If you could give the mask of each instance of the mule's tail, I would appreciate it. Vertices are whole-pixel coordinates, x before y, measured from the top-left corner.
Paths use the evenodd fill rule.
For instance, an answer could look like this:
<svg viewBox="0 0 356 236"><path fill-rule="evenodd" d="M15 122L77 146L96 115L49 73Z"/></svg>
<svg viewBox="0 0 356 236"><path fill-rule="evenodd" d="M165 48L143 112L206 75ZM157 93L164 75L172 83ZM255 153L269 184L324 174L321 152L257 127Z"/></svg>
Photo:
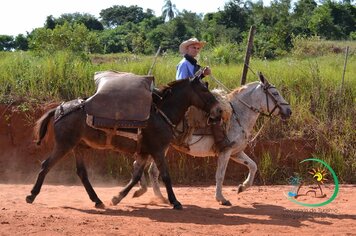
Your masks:
<svg viewBox="0 0 356 236"><path fill-rule="evenodd" d="M39 119L37 121L34 128L35 140L36 144L39 145L40 145L42 140L45 136L47 132L48 124L53 116L54 116L56 108L53 108L47 112Z"/></svg>

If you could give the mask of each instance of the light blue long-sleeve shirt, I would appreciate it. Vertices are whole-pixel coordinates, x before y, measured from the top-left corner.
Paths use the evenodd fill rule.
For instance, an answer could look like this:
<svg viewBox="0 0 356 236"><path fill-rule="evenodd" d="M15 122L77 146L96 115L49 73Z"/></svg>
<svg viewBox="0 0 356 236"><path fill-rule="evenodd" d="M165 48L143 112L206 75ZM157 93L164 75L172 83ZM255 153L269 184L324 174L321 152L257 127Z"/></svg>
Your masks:
<svg viewBox="0 0 356 236"><path fill-rule="evenodd" d="M195 66L189 62L186 58L184 58L178 63L177 67L176 76L176 80L186 79L188 78L192 78L194 75Z"/></svg>

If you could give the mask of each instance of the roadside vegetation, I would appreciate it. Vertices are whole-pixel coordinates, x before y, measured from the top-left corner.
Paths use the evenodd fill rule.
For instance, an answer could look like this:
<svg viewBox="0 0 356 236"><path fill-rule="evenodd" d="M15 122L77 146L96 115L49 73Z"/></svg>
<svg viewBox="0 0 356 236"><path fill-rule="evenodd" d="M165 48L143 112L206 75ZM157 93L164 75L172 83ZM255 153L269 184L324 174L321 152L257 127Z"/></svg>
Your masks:
<svg viewBox="0 0 356 236"><path fill-rule="evenodd" d="M263 117L259 120L256 130L265 124L257 141L288 139L300 139L314 144L315 151L314 156L328 161L336 170L341 181L355 183L356 159L356 82L355 78L356 70L356 42L331 42L318 40L319 44L314 40L300 39L294 51L289 56L276 60L266 60L254 58L250 61L251 69L248 73L247 83L257 80L255 73L262 72L282 93L292 106L293 112L292 118L287 122L283 122L278 119L267 120ZM85 98L92 95L95 90L93 76L96 71L107 70L125 71L140 74L147 74L153 62L153 56L129 54L115 54L105 55L97 54L83 55L65 51L58 51L51 54L40 54L29 52L0 52L0 102L4 104L12 104L17 106L25 112L29 110L33 104L42 104L52 101L61 102L81 97ZM202 65L208 65L212 67L214 77L219 80L230 89L239 87L243 64L241 60L231 63L222 63L219 56L232 57L229 51L224 54L213 54L218 49L214 48L203 52L200 59ZM259 162L260 169L259 176L261 183L280 183L298 168L298 160L290 160L292 166L287 172L285 166L277 166L277 157L267 152L261 158ZM174 80L175 74L175 66L180 59L179 55L166 53L158 57L152 73L155 77L156 87ZM189 173L186 165L191 165L179 157L179 162L176 167L181 170L172 176L184 183ZM342 80L345 57L345 45L349 45L349 54L343 84ZM120 168L110 159L108 164L112 176L116 176L115 169ZM208 173L208 168L214 161L206 158L206 165L200 166L201 171ZM318 51L318 55L309 55L301 56L300 51L306 48L310 51ZM214 81L207 78L210 88L219 87ZM334 47L343 48L339 54L329 50Z"/></svg>
<svg viewBox="0 0 356 236"><path fill-rule="evenodd" d="M200 55L199 61L202 66L211 66L214 76L230 89L239 87L248 32L251 25L256 25L253 53L247 79L247 83L257 80L256 72L261 72L279 89L292 106L293 116L288 122L272 119L261 118L258 122L256 131L265 124L256 142L276 140L300 140L313 146L313 157L324 159L334 167L341 181L356 184L356 40L356 9L351 1L336 2L324 1L319 4L312 0L299 0L292 5L291 1L275 1L269 6L263 6L262 1L256 3L232 0L226 4L223 10L203 15L185 11L177 13L171 1L165 0L164 13L157 18L149 8L145 11L139 7L114 6L100 11L101 20L90 15L77 13L63 15L57 18L48 15L43 27L34 30L26 35L10 36L0 35L0 103L9 106L17 106L20 111L27 112L36 104L66 101L80 97L85 98L91 96L95 90L93 76L96 71L111 70L131 72L138 74L147 74L153 62L156 50L160 45L162 50L157 59L153 72L157 86L173 81L175 77L175 68L181 57L177 51L179 44L190 37L195 37L209 42ZM280 154L266 152L257 160L259 167L257 181L264 184L281 183L298 170L299 159L289 160L287 167L277 164L288 157ZM196 165L176 154L178 160L171 164L173 179L182 183L193 179L190 167L194 166L194 173L202 182L202 175L210 179L214 178L214 158L206 158L203 164ZM125 160L115 161L111 155L107 161L108 175L115 177L124 172L125 176L131 176L119 164L132 161ZM214 81L206 78L211 89L219 85ZM349 48L345 72L344 70L346 46Z"/></svg>

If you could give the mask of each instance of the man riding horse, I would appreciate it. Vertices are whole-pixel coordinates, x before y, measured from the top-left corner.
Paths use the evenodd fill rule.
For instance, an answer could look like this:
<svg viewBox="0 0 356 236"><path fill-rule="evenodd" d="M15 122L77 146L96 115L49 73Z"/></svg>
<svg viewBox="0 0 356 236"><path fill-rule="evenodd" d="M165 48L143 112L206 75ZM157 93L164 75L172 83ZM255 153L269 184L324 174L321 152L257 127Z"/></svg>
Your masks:
<svg viewBox="0 0 356 236"><path fill-rule="evenodd" d="M198 55L201 49L206 43L195 38L191 38L181 43L179 47L179 52L183 55L183 59L179 63L177 66L176 76L176 80L186 79L189 78L193 78L196 73L201 70L201 66L197 62L196 58ZM232 147L236 143L230 141L227 136L225 131L219 122L211 124L211 127L215 142L215 147L217 151L222 152ZM201 78L202 78L211 74L211 70L208 66L202 69Z"/></svg>

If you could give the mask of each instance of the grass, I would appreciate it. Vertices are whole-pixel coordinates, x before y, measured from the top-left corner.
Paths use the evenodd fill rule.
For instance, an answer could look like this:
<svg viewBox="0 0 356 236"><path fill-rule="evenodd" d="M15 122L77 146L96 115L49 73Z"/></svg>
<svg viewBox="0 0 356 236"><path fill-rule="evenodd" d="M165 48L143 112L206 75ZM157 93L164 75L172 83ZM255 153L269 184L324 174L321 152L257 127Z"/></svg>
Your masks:
<svg viewBox="0 0 356 236"><path fill-rule="evenodd" d="M271 120L261 134L261 139L272 139L297 138L315 141L317 151L316 156L324 157L335 165L342 180L346 182L356 182L354 175L356 168L356 79L356 56L354 52L356 47L353 41L350 48L352 52L349 56L343 83L343 89L341 89L345 55L343 53L304 57L292 56L277 60L269 61L252 58L250 63L251 69L248 73L247 82L251 82L257 80L256 72L261 72L279 89L292 106L293 114L289 122L282 125L280 120ZM111 70L132 72L138 74L147 74L153 62L153 56L140 56L129 54L97 55L82 56L66 52L56 52L50 55L37 55L30 52L0 52L0 102L5 104L16 103L20 109L27 109L32 107L27 103L43 103L47 101L60 101L90 96L96 91L93 79L94 71ZM227 87L231 89L239 87L243 63L232 64L220 63L215 58L209 58L209 53L205 53L201 60L201 64L211 66L215 78L219 80ZM176 55L167 54L159 57L153 70L156 85L165 84L175 79L175 67L181 58ZM262 182L268 182L272 180L267 177L275 172L269 167L274 163L267 154L262 157L262 163L260 167ZM184 160L180 160L175 168L182 169L174 176L183 182L190 178L186 176L189 163ZM129 171L119 170L111 156L108 160L108 167L114 176L116 172ZM205 166L196 166L200 173L209 173L210 163ZM211 88L217 87L217 83L207 78ZM277 172L274 176L281 176Z"/></svg>

